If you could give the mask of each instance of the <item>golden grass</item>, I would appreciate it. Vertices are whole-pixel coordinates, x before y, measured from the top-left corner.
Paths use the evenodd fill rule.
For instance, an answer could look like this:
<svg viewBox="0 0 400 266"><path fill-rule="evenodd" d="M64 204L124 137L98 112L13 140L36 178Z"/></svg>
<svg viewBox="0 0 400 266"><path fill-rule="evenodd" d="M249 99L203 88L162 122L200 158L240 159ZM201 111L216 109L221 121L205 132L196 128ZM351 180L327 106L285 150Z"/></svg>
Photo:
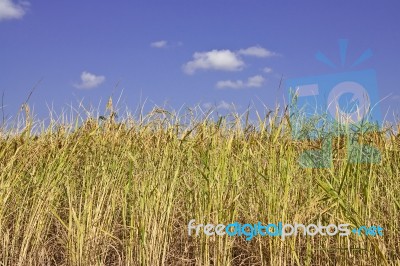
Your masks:
<svg viewBox="0 0 400 266"><path fill-rule="evenodd" d="M380 164L349 164L344 150L346 140L343 136L337 137L333 145L333 167L325 169L303 169L297 162L300 152L309 145L319 145L292 140L287 115L278 112L270 113L253 125L247 122L246 117L235 115L230 119L200 119L192 110L181 116L157 109L138 120L128 116L117 123L113 112L109 117L99 120L91 118L64 123L52 120L46 128L42 122L34 122L28 115L22 128L3 128L0 140L0 265L226 265L400 265L400 137L393 130L379 131L365 138L376 144L383 156ZM240 237L207 237L203 234L196 237L188 237L187 224L192 219L204 223L227 223L238 221L243 223L270 222L305 223L348 223L354 225L381 225L384 229L384 237L351 236L347 237L290 237L283 241L279 238L257 237L250 241Z"/></svg>

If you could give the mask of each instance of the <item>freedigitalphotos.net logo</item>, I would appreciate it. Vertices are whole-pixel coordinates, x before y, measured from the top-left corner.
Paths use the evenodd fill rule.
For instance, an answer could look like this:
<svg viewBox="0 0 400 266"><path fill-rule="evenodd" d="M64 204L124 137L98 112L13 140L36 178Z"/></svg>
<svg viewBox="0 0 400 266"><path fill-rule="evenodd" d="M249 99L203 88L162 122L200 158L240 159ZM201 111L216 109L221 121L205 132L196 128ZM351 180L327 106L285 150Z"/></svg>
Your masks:
<svg viewBox="0 0 400 266"><path fill-rule="evenodd" d="M283 240L288 237L300 235L303 236L314 236L318 235L325 236L333 236L337 235L342 236L349 236L350 234L372 236L383 236L383 228L379 226L363 226L350 230L349 224L331 224L324 226L320 224L317 225L311 224L306 225L297 223L291 224L285 224L281 222L264 225L260 221L254 224L248 224L250 223L243 224L236 222L225 225L226 224L216 224L218 225L210 224L195 224L195 219L191 219L188 224L188 236L198 236L201 232L207 236L216 236L214 235L222 236L226 235L232 237L239 237L243 236L248 242L257 236L266 237L266 236L273 237L279 237Z"/></svg>
<svg viewBox="0 0 400 266"><path fill-rule="evenodd" d="M381 115L379 107L379 101L375 71L371 69L353 71L324 75L307 77L287 80L286 85L290 103L290 119L292 130L292 136L297 140L322 140L322 150L308 150L303 152L298 160L304 168L329 168L332 164L332 138L339 135L346 135L348 140L347 151L347 158L350 163L380 163L380 152L374 147L358 143L358 135L378 130L381 122ZM339 40L340 56L342 67L346 66L348 40ZM372 51L368 48L350 67L356 67L372 56ZM333 68L338 68L329 58L319 51L315 58Z"/></svg>

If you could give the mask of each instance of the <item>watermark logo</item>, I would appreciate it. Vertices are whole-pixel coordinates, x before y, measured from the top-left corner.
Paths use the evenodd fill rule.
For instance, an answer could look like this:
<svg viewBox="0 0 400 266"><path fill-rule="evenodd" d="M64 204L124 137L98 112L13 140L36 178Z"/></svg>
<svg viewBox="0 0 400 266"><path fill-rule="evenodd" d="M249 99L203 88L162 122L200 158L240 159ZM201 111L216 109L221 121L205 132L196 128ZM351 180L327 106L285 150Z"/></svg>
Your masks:
<svg viewBox="0 0 400 266"><path fill-rule="evenodd" d="M243 224L236 222L225 225L226 224L195 224L195 219L191 219L188 224L188 236L198 236L201 232L207 236L216 236L214 235L222 236L226 235L232 237L243 237L248 241L252 240L254 237L259 236L263 237L267 236L272 237L280 237L282 241L289 237L300 235L303 236L314 236L318 235L325 236L333 236L337 235L342 236L348 236L352 234L360 236L362 235L371 236L383 236L383 228L379 226L362 226L358 228L350 229L348 224L331 224L324 226L320 224L310 224L306 225L298 223L290 224L286 224L281 222L264 225L260 221L254 224L247 223Z"/></svg>
<svg viewBox="0 0 400 266"><path fill-rule="evenodd" d="M381 115L379 107L379 101L376 74L373 69L343 72L317 76L313 76L286 80L286 86L290 101L290 119L293 137L298 140L322 140L322 146L321 150L308 150L303 152L298 160L304 168L329 168L332 164L332 138L339 135L346 135L348 139L347 154L350 163L380 163L380 152L374 147L358 143L358 135L365 134L378 130L381 123ZM341 67L345 67L348 42L347 40L339 40ZM328 57L321 52L316 53L316 59L335 69L339 68ZM372 51L368 48L351 66L353 69L372 56Z"/></svg>

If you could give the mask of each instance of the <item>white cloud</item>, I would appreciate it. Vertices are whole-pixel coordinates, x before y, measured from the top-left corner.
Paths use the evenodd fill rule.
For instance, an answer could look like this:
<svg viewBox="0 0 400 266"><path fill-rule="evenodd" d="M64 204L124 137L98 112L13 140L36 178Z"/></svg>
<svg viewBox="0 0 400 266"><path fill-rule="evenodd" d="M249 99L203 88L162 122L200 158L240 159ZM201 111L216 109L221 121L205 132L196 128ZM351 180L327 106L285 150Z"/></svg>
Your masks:
<svg viewBox="0 0 400 266"><path fill-rule="evenodd" d="M228 110L233 108L235 106L232 104L230 104L224 101L222 101L217 105L217 109L223 109Z"/></svg>
<svg viewBox="0 0 400 266"><path fill-rule="evenodd" d="M260 46L253 46L246 49L242 49L238 51L238 55L239 54L247 56L261 57L262 58L269 57L277 55L277 54L266 49Z"/></svg>
<svg viewBox="0 0 400 266"><path fill-rule="evenodd" d="M266 73L270 73L274 70L272 68L266 67L264 69L263 67L263 72Z"/></svg>
<svg viewBox="0 0 400 266"><path fill-rule="evenodd" d="M79 84L73 85L77 88L82 89L91 89L97 87L106 80L104 76L97 76L88 72L84 71L81 75L81 83Z"/></svg>
<svg viewBox="0 0 400 266"><path fill-rule="evenodd" d="M217 104L213 104L210 102L204 103L202 106L206 109L212 109L214 107L215 109L230 110L234 108L235 107L233 103L230 104L223 100Z"/></svg>
<svg viewBox="0 0 400 266"><path fill-rule="evenodd" d="M250 77L247 82L247 87L261 87L263 84L265 79L260 75L255 75L257 76Z"/></svg>
<svg viewBox="0 0 400 266"><path fill-rule="evenodd" d="M0 0L0 22L1 20L14 19L20 19L24 16L29 5L29 2L24 1L20 1L17 5L15 2L14 4L12 0Z"/></svg>
<svg viewBox="0 0 400 266"><path fill-rule="evenodd" d="M209 69L213 70L234 71L240 70L244 67L244 62L239 58L237 54L229 50L214 50L206 52L198 52L194 53L192 62L191 60L183 66L183 70L188 74L194 74L197 70L201 69L205 70Z"/></svg>
<svg viewBox="0 0 400 266"><path fill-rule="evenodd" d="M192 74L201 69L206 70L212 70L235 71L242 70L245 65L244 61L242 60L242 56L251 56L263 58L268 57L275 56L279 55L276 53L268 50L260 46L253 46L246 49L241 49L235 52L227 49L223 50L213 50L205 52L195 52L193 55L193 60L186 63L183 67L184 72L188 74ZM157 47L164 47L168 44L163 41L152 43L153 46L157 45ZM269 68L264 68L264 72L268 73L273 70Z"/></svg>
<svg viewBox="0 0 400 266"><path fill-rule="evenodd" d="M226 88L237 89L260 87L262 86L265 80L261 75L255 75L257 76L249 77L248 79L245 83L241 80L231 81L232 80L219 81L216 83L216 87L220 89Z"/></svg>
<svg viewBox="0 0 400 266"><path fill-rule="evenodd" d="M167 41L163 40L159 41L153 42L149 45L152 47L157 48L165 48L167 45Z"/></svg>
<svg viewBox="0 0 400 266"><path fill-rule="evenodd" d="M184 44L180 41L177 42L162 40L158 41L157 41L150 43L150 46L154 48L176 48L181 46Z"/></svg>
<svg viewBox="0 0 400 266"><path fill-rule="evenodd" d="M216 85L216 87L221 89L222 88L228 88L237 89L244 88L245 86L244 82L241 80L232 81L230 80L226 80L222 81L218 81Z"/></svg>

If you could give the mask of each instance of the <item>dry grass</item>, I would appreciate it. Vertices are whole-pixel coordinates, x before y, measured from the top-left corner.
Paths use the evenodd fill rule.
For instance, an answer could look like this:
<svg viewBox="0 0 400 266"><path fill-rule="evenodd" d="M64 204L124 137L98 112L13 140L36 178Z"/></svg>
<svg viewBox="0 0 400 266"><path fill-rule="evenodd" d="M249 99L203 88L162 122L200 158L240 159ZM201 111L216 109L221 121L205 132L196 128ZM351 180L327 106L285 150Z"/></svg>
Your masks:
<svg viewBox="0 0 400 266"><path fill-rule="evenodd" d="M253 125L246 123L246 116L219 119L199 118L200 114L193 110L181 115L158 109L136 120L129 116L117 122L114 113L100 120L92 118L53 121L47 126L26 116L23 124L2 130L0 143L0 265L226 265L400 265L400 137L393 130L379 131L365 139L377 145L382 155L382 162L378 164L349 164L346 156L344 136L337 137L333 145L333 166L326 169L302 169L297 162L300 152L308 145L319 145L292 140L287 115L278 112L270 113ZM384 237L351 236L347 237L291 237L282 242L279 238L259 237L247 242L242 237L188 237L187 226L190 219L205 223L255 222L322 223L348 223L354 225L381 225L384 229Z"/></svg>

